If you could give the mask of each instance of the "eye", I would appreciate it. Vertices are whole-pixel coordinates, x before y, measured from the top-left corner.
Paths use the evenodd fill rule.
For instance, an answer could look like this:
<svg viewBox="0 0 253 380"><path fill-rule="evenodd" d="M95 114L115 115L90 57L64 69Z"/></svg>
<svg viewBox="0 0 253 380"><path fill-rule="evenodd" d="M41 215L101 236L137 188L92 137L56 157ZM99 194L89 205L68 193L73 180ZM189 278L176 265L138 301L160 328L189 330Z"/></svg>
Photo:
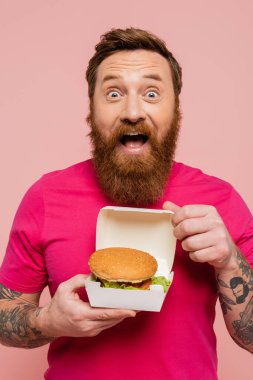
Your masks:
<svg viewBox="0 0 253 380"><path fill-rule="evenodd" d="M146 94L147 97L151 99L156 99L159 95L157 91L155 90L149 90Z"/></svg>
<svg viewBox="0 0 253 380"><path fill-rule="evenodd" d="M115 90L112 90L107 93L107 97L111 98L115 99L113 98L118 98L120 96L119 92Z"/></svg>

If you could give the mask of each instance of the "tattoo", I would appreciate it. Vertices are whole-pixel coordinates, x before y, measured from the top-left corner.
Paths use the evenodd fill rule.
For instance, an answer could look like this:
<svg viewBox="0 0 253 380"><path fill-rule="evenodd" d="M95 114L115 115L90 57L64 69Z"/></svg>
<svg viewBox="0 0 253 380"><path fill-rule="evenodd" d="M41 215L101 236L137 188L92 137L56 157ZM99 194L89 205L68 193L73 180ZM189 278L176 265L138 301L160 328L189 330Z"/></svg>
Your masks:
<svg viewBox="0 0 253 380"><path fill-rule="evenodd" d="M224 294L223 295L220 291L219 296L220 303L222 310L222 311L224 315L227 314L228 310L232 310L231 305L236 305L236 303L231 299Z"/></svg>
<svg viewBox="0 0 253 380"><path fill-rule="evenodd" d="M240 268L242 272L242 276L246 277L249 290L253 290L253 271L251 267L244 256L237 247L237 259L239 264L239 268Z"/></svg>
<svg viewBox="0 0 253 380"><path fill-rule="evenodd" d="M9 346L28 348L33 348L41 346L51 342L53 338L43 336L42 332L33 326L35 320L39 315L41 308L37 307L37 306L18 298L22 293L11 290L0 284L0 299L8 301L8 304L0 309L0 340L2 344ZM13 300L16 303L12 306L10 306L9 301Z"/></svg>
<svg viewBox="0 0 253 380"><path fill-rule="evenodd" d="M249 288L248 284L244 281L242 277L233 277L230 281L230 289L231 289L236 300L236 303L239 304L244 303L247 296L248 296L249 292Z"/></svg>
<svg viewBox="0 0 253 380"><path fill-rule="evenodd" d="M0 311L0 322L1 330L0 334L2 343L6 345L11 346L27 348L34 348L48 343L48 338L44 337L40 331L35 328L31 326L30 319L29 315L35 311L35 307L25 303L20 302L12 309L6 309Z"/></svg>
<svg viewBox="0 0 253 380"><path fill-rule="evenodd" d="M244 311L240 313L240 320L237 320L233 322L233 326L235 330L235 336L239 338L242 343L246 345L253 344L253 297L252 297L246 307Z"/></svg>
<svg viewBox="0 0 253 380"><path fill-rule="evenodd" d="M237 257L238 263L242 273L242 276L238 276L231 278L228 284L217 275L217 281L220 289L225 288L230 289L235 301L227 295L219 291L219 296L222 310L225 315L229 310L233 310L231 306L244 303L250 291L253 290L253 271L251 267L245 258L237 247Z"/></svg>
<svg viewBox="0 0 253 380"><path fill-rule="evenodd" d="M244 309L240 306L235 313L235 318L240 318L230 322L235 332L230 332L231 336L238 345L252 352L253 338L253 298L252 294L253 288L253 270L242 253L241 253L237 247L237 257L239 268L240 269L238 275L224 281L219 274L217 277L217 281L219 288L219 295L221 307L224 315L233 310L236 306L245 304ZM231 313L231 318L234 316Z"/></svg>
<svg viewBox="0 0 253 380"><path fill-rule="evenodd" d="M21 295L22 293L14 291L6 287L2 284L0 282L0 299L14 299Z"/></svg>

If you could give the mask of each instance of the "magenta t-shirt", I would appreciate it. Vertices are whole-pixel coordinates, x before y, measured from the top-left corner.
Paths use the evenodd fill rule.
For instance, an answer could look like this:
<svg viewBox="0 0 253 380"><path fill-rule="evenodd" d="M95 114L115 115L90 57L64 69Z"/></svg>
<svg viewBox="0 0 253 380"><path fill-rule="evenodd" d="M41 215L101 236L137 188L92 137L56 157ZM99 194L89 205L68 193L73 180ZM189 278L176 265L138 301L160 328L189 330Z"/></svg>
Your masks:
<svg viewBox="0 0 253 380"><path fill-rule="evenodd" d="M163 379L176 380L217 379L216 339L213 329L217 296L216 284L213 268L209 265L191 261L178 242L173 268L174 272L174 280L160 312L141 312L134 318L130 318L94 337L86 338L59 338L50 345L48 357L49 367L45 375L46 380L119 380L146 380ZM15 217L6 254L0 272L0 281L9 288L26 293L39 292L48 284L52 297L60 283L79 273L90 273L87 263L90 255L95 249L95 232L97 216L101 208L112 203L102 193L97 181L91 160L88 160L59 171L45 175L30 188L23 199ZM253 219L246 205L236 191L227 183L214 177L208 176L197 170L179 163L174 163L165 191L163 199L149 208L161 209L164 200L169 200L181 206L187 204L205 204L214 205L222 217L233 239L248 259L253 265ZM87 300L84 289L82 299Z"/></svg>

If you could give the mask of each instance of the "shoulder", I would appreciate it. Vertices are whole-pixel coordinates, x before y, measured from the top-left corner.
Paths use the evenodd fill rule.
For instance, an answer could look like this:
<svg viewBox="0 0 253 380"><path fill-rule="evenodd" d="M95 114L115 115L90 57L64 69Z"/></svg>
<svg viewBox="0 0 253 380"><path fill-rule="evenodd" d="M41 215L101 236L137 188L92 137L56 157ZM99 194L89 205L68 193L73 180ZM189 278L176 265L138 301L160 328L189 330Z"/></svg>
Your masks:
<svg viewBox="0 0 253 380"><path fill-rule="evenodd" d="M233 191L233 186L228 182L222 179L204 172L198 168L192 167L183 163L174 162L173 169L175 173L174 179L173 183L177 186L189 187L192 188L197 187L203 189L216 190L216 191L220 190L224 191L229 192Z"/></svg>
<svg viewBox="0 0 253 380"><path fill-rule="evenodd" d="M171 180L168 181L167 192L167 198L171 200L175 203L181 206L188 204L199 204L212 205L216 208L223 219L231 235L236 243L244 232L249 230L249 226L253 224L253 219L249 209L240 195L234 187L229 182L209 174L204 173L202 170L180 163L175 162L173 166ZM250 230L252 235L252 226Z"/></svg>
<svg viewBox="0 0 253 380"><path fill-rule="evenodd" d="M165 195L168 199L169 196L173 202L181 206L188 204L199 204L212 205L217 208L221 215L223 215L231 217L231 212L237 208L240 210L245 207L245 205L241 197L230 183L224 180L212 175L204 173L202 170L180 163L175 162L172 169L171 176L168 182Z"/></svg>
<svg viewBox="0 0 253 380"><path fill-rule="evenodd" d="M84 184L96 182L96 177L92 162L91 160L87 160L75 164L63 169L57 170L50 172L44 174L29 188L28 193L35 194L39 194L43 195L47 190L60 188L58 189L70 188L83 187Z"/></svg>
<svg viewBox="0 0 253 380"><path fill-rule="evenodd" d="M81 179L87 179L94 178L95 174L92 162L91 160L87 160L75 164L63 169L57 170L44 174L37 182L37 186L41 185L42 186L50 186L51 183L60 183L64 184L67 181L77 181Z"/></svg>
<svg viewBox="0 0 253 380"><path fill-rule="evenodd" d="M82 188L89 183L95 183L96 179L95 173L93 167L91 160L87 160L70 166L66 168L50 172L43 175L28 188L21 201L20 208L27 207L28 205L34 209L42 208L45 200L45 195L51 194L52 192L57 195L64 192L65 190Z"/></svg>
<svg viewBox="0 0 253 380"><path fill-rule="evenodd" d="M215 176L204 173L202 170L180 163L175 163L173 169L176 174L174 178L171 182L174 197L178 202L179 205L190 204L203 204L212 205L216 207L222 216L226 219L228 224L235 219L234 217L236 214L236 218L241 224L243 219L247 222L252 217L249 209L240 195L234 187L228 182ZM168 183L168 189L170 189L170 183Z"/></svg>

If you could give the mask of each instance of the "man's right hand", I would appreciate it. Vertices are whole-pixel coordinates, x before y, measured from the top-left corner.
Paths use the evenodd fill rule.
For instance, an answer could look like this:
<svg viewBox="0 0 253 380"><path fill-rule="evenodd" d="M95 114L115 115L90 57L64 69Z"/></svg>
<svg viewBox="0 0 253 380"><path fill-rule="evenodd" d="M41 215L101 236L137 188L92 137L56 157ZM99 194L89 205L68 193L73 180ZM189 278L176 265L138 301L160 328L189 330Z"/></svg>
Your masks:
<svg viewBox="0 0 253 380"><path fill-rule="evenodd" d="M90 337L95 336L104 330L114 326L128 317L136 317L136 312L132 310L101 308L92 308L89 303L81 300L77 292L78 289L85 286L87 275L79 274L60 284L55 294L50 302L40 309L39 315L37 317L38 328L43 334L49 337L71 336L72 337Z"/></svg>

